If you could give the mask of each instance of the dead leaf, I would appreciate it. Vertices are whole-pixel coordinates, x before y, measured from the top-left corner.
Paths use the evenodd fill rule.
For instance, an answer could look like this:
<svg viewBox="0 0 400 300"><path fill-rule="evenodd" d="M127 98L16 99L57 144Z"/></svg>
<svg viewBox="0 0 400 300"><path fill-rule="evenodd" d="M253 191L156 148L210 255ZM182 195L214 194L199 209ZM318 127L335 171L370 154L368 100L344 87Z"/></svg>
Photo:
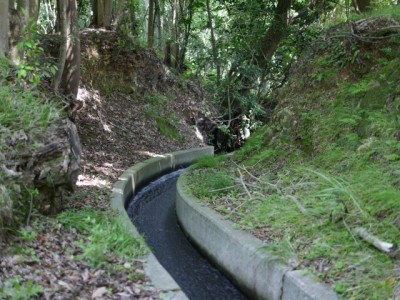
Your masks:
<svg viewBox="0 0 400 300"><path fill-rule="evenodd" d="M84 282L86 282L89 278L89 273L88 269L85 269L81 275Z"/></svg>
<svg viewBox="0 0 400 300"><path fill-rule="evenodd" d="M59 279L58 284L64 287L68 290L70 290L73 288L68 283L61 280L60 281Z"/></svg>
<svg viewBox="0 0 400 300"><path fill-rule="evenodd" d="M105 287L101 287L99 288L98 288L94 291L92 295L92 299L98 298L103 296L106 292L107 294L107 288Z"/></svg>
<svg viewBox="0 0 400 300"><path fill-rule="evenodd" d="M11 264L15 265L23 263L25 260L23 256L21 255L14 255L11 259Z"/></svg>

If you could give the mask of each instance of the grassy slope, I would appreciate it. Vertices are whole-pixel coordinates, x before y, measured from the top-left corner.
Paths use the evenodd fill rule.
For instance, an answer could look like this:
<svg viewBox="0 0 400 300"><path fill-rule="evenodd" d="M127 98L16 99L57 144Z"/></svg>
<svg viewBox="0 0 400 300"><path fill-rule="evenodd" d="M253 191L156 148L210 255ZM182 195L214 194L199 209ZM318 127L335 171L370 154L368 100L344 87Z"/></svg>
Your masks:
<svg viewBox="0 0 400 300"><path fill-rule="evenodd" d="M41 138L45 133L48 127L61 119L63 115L61 106L55 101L47 99L50 96L41 91L33 85L26 84L24 80L20 79L10 80L11 78L15 78L15 71L10 66L8 60L1 58L0 61L0 167L0 235L3 230L8 231L13 230L9 227L18 223L23 223L28 215L30 198L38 191L18 175L21 170L7 169L14 167L15 162L21 153L25 153L40 146Z"/></svg>
<svg viewBox="0 0 400 300"><path fill-rule="evenodd" d="M278 103L272 122L257 132L242 149L230 156L223 156L210 160L201 161L192 171L193 193L218 211L230 217L237 225L270 242L266 248L280 255L295 268L306 268L334 288L342 297L356 299L386 299L399 296L399 260L377 250L354 234L354 228L363 227L386 242L398 242L400 225L400 61L398 52L400 40L398 35L372 46L355 42L349 45L345 40L330 40L316 44L316 52L301 61L288 84L277 95Z"/></svg>

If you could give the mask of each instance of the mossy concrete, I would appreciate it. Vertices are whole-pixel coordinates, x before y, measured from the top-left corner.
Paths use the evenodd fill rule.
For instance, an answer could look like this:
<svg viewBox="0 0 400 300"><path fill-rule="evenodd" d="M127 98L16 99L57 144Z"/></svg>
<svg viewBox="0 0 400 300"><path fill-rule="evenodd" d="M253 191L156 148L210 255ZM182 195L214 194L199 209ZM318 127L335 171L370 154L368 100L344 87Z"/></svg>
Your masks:
<svg viewBox="0 0 400 300"><path fill-rule="evenodd" d="M263 249L264 243L250 234L233 228L233 223L225 219L214 211L203 205L185 189L186 181L184 174L178 179L177 188L177 200L176 205L177 215L183 229L190 238L201 250L207 256L217 265L252 299L289 300L337 300L337 295L328 287L312 279L309 275L305 275L300 271L293 271L280 260Z"/></svg>
<svg viewBox="0 0 400 300"><path fill-rule="evenodd" d="M114 185L111 197L111 206L120 216L128 230L134 235L140 237L139 233L129 218L125 209L126 204L135 193L136 190L150 181L163 174L182 166L185 166L193 162L197 157L213 154L213 146L180 151L152 158L137 164L130 168L122 174ZM144 267L146 275L150 278L155 287L159 289L164 299L188 299L173 279L152 254L150 254L143 258L146 262Z"/></svg>

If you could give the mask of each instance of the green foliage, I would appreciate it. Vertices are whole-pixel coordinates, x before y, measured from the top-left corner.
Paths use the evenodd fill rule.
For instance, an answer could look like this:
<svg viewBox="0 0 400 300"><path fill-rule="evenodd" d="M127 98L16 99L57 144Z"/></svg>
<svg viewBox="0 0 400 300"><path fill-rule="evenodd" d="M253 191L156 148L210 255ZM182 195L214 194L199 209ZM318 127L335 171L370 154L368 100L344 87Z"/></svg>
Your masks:
<svg viewBox="0 0 400 300"><path fill-rule="evenodd" d="M48 94L43 93L39 90L38 86L20 85L21 81L13 82L14 70L7 59L2 58L0 61L0 154L0 165L7 165L6 160L15 155L16 151L20 151L24 153L34 150L46 129L60 119L62 115L60 106L53 100L48 98ZM2 189L0 194L1 210L0 230L14 231L15 225L25 223L30 212L30 200L37 194L37 190L33 189L28 183L21 181L19 177L10 176L3 168L0 172L0 188ZM6 214L6 223L3 219Z"/></svg>
<svg viewBox="0 0 400 300"><path fill-rule="evenodd" d="M87 0L78 0L77 3L77 10L78 20L78 24L80 28L87 28L90 23L92 11L91 2Z"/></svg>
<svg viewBox="0 0 400 300"><path fill-rule="evenodd" d="M361 226L388 243L396 242L400 233L398 214L400 210L400 184L399 180L400 158L400 117L400 62L397 51L400 40L392 39L376 44L371 48L362 43L348 42L344 39L334 40L330 45L315 43L324 50L315 52L293 70L294 78L275 95L277 105L271 122L253 134L243 147L231 156L235 163L210 164L209 168L190 174L191 191L209 205L234 220L237 226L251 231L268 241L268 251L278 254L287 260L295 260L300 267L308 269L322 280L332 283L339 296L348 299L390 299L399 287L394 260L377 250L354 233L353 228ZM219 173L235 182L242 181L246 184L251 197L240 188L231 187L216 194L212 192L213 181L203 186L206 177L213 177ZM242 176L238 179L237 166L243 169Z"/></svg>
<svg viewBox="0 0 400 300"><path fill-rule="evenodd" d="M202 156L196 159L193 165L196 168L214 168L216 167L228 158L224 155L215 156L211 156L207 155L208 156Z"/></svg>
<svg viewBox="0 0 400 300"><path fill-rule="evenodd" d="M31 242L36 238L37 234L37 232L33 230L25 228L22 228L18 230L18 234L21 239L26 242Z"/></svg>
<svg viewBox="0 0 400 300"><path fill-rule="evenodd" d="M97 266L105 264L109 253L122 257L135 258L146 252L145 244L141 238L135 238L126 228L120 218L116 215L111 215L104 212L88 209L77 211L66 211L57 216L57 220L64 226L74 228L83 233L88 234L88 241L79 240L78 245L82 248L83 252L82 257L89 261L92 265Z"/></svg>
<svg viewBox="0 0 400 300"><path fill-rule="evenodd" d="M181 141L181 137L178 129L176 125L179 121L174 112L165 112L165 106L171 103L171 99L164 95L157 93L145 95L145 102L146 100L145 108L146 112L145 115L146 117L155 121L157 125L159 132L163 135L169 138Z"/></svg>
<svg viewBox="0 0 400 300"><path fill-rule="evenodd" d="M366 18L371 17L380 17L393 18L397 20L400 20L400 7L392 4L393 3L386 3L389 1L374 1L370 3L372 5L374 9L372 9L368 12L361 14L353 14L351 17L352 20L357 20Z"/></svg>
<svg viewBox="0 0 400 300"><path fill-rule="evenodd" d="M44 49L40 45L40 30L38 24L29 24L31 25L25 28L22 34L22 40L17 45L18 51L23 51L24 55L23 58L17 66L17 78L21 81L26 82L30 84L39 84L42 78L45 77L49 78L55 75L57 70L55 62L50 62L48 58L44 60Z"/></svg>
<svg viewBox="0 0 400 300"><path fill-rule="evenodd" d="M43 292L43 287L32 280L28 279L24 283L19 275L14 277L9 279L4 282L4 283L0 285L0 297L3 299L21 300L30 299L40 296Z"/></svg>
<svg viewBox="0 0 400 300"><path fill-rule="evenodd" d="M35 88L24 89L17 87L6 81L6 78L12 75L12 70L7 60L3 58L0 61L0 123L3 127L7 127L11 130L24 130L26 131L39 129L41 130L45 129L48 125L60 117L60 108L55 103L42 99Z"/></svg>
<svg viewBox="0 0 400 300"><path fill-rule="evenodd" d="M220 172L207 168L200 169L193 168L190 173L192 178L193 175L193 179L202 178L201 182L196 180L196 185L193 185L191 190L195 196L201 198L206 197L211 194L214 195L221 195L225 194L229 192L230 188L234 187L234 183L231 177L225 172ZM189 179L190 182L195 182L190 179Z"/></svg>
<svg viewBox="0 0 400 300"><path fill-rule="evenodd" d="M269 243L263 246L261 249L266 251L271 254L281 259L283 263L287 263L290 260L294 260L294 262L297 261L296 252L291 243L289 239L284 239L275 243Z"/></svg>
<svg viewBox="0 0 400 300"><path fill-rule="evenodd" d="M157 124L159 130L161 134L172 139L180 140L180 137L179 132L172 122L171 122L167 119L160 117L156 117L155 120Z"/></svg>
<svg viewBox="0 0 400 300"><path fill-rule="evenodd" d="M34 130L43 130L60 117L60 108L56 105L48 100L44 100L36 95L33 90L27 90L25 91L16 89L9 85L8 86L2 85L0 88L0 124L5 127L9 128L11 130L23 130L27 131Z"/></svg>

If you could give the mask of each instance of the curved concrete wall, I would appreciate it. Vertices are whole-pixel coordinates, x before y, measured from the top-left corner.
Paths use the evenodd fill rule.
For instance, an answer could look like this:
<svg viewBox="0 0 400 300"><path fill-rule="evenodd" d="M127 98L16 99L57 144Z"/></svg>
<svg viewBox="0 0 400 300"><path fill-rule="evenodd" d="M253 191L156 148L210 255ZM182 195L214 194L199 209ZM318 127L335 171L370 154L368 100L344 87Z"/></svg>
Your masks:
<svg viewBox="0 0 400 300"><path fill-rule="evenodd" d="M250 234L234 229L232 222L223 219L219 214L199 203L199 200L191 196L185 188L185 176L181 174L177 184L177 199L176 205L177 215L183 229L198 247L217 265L226 272L231 279L252 299L291 300L332 300L337 299L337 295L326 286L313 280L310 276L306 275L301 271L293 271L288 267L282 264L279 260L262 249L264 243Z"/></svg>
<svg viewBox="0 0 400 300"><path fill-rule="evenodd" d="M129 218L125 209L127 203L138 188L163 174L182 166L185 166L193 162L193 160L201 156L208 155L212 155L214 151L213 146L180 151L152 158L137 164L127 170L120 176L118 181L113 185L113 189L111 197L111 207L118 212L126 227L133 235L139 236L139 233ZM145 271L157 288L161 290L164 294L164 299L186 299L186 297L175 282L168 273L158 262L154 255L150 254L145 258L147 265L145 265Z"/></svg>

